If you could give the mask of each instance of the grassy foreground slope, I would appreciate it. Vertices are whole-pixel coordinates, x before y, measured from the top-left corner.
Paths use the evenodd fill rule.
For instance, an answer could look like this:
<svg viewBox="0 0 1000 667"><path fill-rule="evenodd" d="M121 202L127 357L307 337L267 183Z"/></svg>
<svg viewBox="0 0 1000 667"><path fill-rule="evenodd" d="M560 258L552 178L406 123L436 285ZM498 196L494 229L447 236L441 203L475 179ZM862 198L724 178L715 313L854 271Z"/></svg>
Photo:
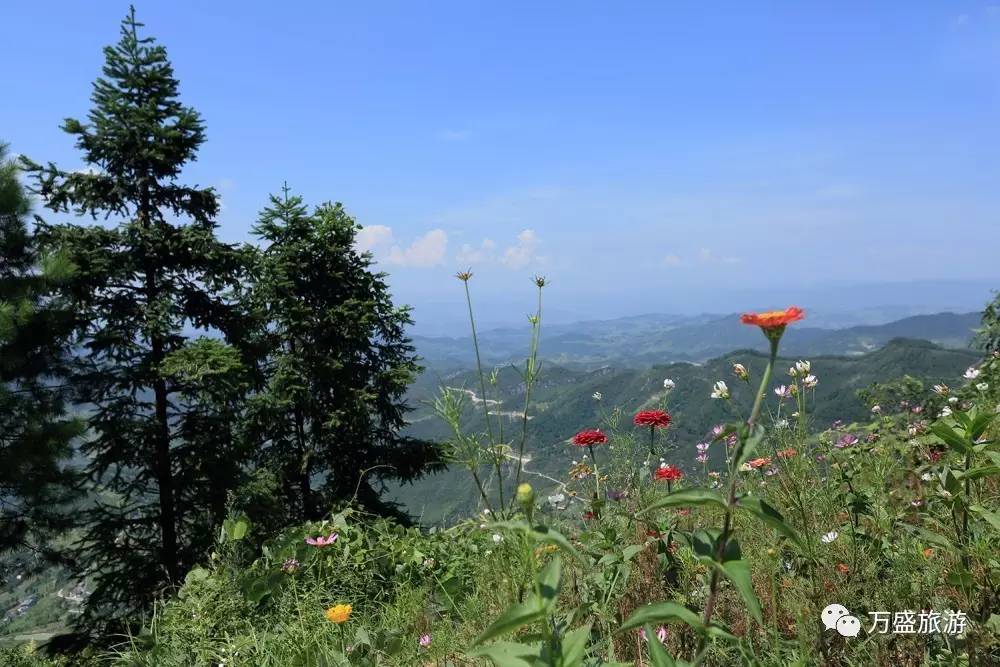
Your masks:
<svg viewBox="0 0 1000 667"><path fill-rule="evenodd" d="M666 666L677 665L992 665L1000 662L1000 513L1000 450L997 446L1000 355L956 370L969 357L902 340L859 365L857 360L813 358L808 372L820 379L814 396L805 374L791 380L799 387L798 420L766 382L758 430L739 429L759 376L759 358L746 353L735 356L750 367L750 383L729 380L732 400L701 397L701 404L732 406L731 425L705 440L707 466L680 471L690 452L669 449L655 430L653 444L669 463L642 460L649 432L631 425L631 409L619 420L606 420L593 449L552 448L555 468L590 450L595 457L562 478L564 493L553 499L524 486L511 506L472 516L445 529L409 529L341 507L326 520L290 528L273 537L258 535L248 517L234 516L224 526L215 550L147 624L104 657L110 664L157 667L216 664L262 667L328 665ZM923 368L939 373L950 388L930 389L909 381L878 386L867 399L878 402L878 410L852 408L834 425L824 404L871 380L871 374ZM699 408L695 384L706 380L687 368L671 367L677 383L674 434L701 431L686 421L717 418L710 408ZM599 385L610 394L657 390L649 380L608 374ZM831 613L850 617L845 625L823 621ZM43 664L21 653L10 664ZM783 360L773 381L788 383ZM708 369L722 372L729 360L719 359ZM573 392L588 392L597 385L576 383ZM892 630L880 630L878 618L888 617Z"/></svg>

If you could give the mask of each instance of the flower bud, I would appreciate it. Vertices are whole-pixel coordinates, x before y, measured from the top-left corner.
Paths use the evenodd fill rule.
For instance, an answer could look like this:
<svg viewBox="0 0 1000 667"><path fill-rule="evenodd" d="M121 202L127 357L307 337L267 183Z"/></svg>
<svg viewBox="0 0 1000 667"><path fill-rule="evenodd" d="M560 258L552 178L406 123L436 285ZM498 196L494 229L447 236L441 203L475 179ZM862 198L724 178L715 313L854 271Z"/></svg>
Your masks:
<svg viewBox="0 0 1000 667"><path fill-rule="evenodd" d="M522 483L517 487L516 496L517 502L523 506L531 506L534 502L534 493L530 484L526 483Z"/></svg>

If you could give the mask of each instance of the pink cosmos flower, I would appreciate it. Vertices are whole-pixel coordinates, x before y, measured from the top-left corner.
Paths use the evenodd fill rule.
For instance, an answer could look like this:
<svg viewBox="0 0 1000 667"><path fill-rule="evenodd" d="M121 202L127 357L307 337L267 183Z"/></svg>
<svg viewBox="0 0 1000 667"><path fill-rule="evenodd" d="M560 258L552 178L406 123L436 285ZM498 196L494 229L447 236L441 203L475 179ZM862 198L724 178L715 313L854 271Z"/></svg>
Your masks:
<svg viewBox="0 0 1000 667"><path fill-rule="evenodd" d="M335 533L331 533L328 537L319 536L315 537L309 537L305 538L305 542L311 546L320 547L324 547L332 544L336 542L339 536Z"/></svg>
<svg viewBox="0 0 1000 667"><path fill-rule="evenodd" d="M662 625L657 628L655 632L657 639L661 644L665 643L667 636L667 627ZM645 630L644 628L639 631L640 636L644 641L648 641Z"/></svg>

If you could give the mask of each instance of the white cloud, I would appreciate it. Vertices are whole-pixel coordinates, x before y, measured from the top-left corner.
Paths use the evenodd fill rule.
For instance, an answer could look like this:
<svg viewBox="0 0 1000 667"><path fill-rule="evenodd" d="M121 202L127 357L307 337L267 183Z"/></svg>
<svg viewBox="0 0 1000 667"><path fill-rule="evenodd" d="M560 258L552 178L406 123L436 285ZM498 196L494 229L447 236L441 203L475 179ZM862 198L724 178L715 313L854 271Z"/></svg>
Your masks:
<svg viewBox="0 0 1000 667"><path fill-rule="evenodd" d="M397 238L392 228L384 225L369 225L360 229L356 235L355 246L359 252L371 251L389 264L407 267L431 267L442 263L446 255L448 239L446 232L440 229L434 229L415 239L409 246L404 246Z"/></svg>
<svg viewBox="0 0 1000 667"><path fill-rule="evenodd" d="M390 227L382 225L372 225L364 227L356 233L355 244L358 250L362 252L373 250L377 247L386 245L393 242L393 232Z"/></svg>
<svg viewBox="0 0 1000 667"><path fill-rule="evenodd" d="M494 250L496 245L494 241L488 238L483 240L479 247L475 247L469 244L463 244L456 256L457 263L471 265L478 264L482 264L493 260Z"/></svg>
<svg viewBox="0 0 1000 667"><path fill-rule="evenodd" d="M430 267L442 263L446 254L448 238L446 232L440 229L434 229L413 241L410 246L404 248L399 245L393 245L389 250L387 257L389 263L401 266L416 267Z"/></svg>
<svg viewBox="0 0 1000 667"><path fill-rule="evenodd" d="M537 248L539 243L537 235L534 230L526 229L518 234L516 245L507 248L499 261L510 268L521 268L537 260Z"/></svg>
<svg viewBox="0 0 1000 667"><path fill-rule="evenodd" d="M496 242L489 238L485 239L478 246L470 244L463 244L454 258L460 265L479 266L487 264L499 264L511 269L519 269L533 263L544 262L545 258L537 253L540 242L536 232L532 229L525 229L518 234L516 242L498 251Z"/></svg>

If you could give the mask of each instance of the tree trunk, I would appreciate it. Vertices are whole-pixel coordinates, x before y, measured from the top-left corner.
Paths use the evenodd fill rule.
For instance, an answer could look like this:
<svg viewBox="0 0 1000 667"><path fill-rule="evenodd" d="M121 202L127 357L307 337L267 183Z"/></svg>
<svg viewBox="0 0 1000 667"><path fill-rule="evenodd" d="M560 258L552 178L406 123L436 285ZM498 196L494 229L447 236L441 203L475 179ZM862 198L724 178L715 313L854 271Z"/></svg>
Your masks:
<svg viewBox="0 0 1000 667"><path fill-rule="evenodd" d="M161 562L172 584L178 581L178 552L173 474L170 450L170 433L168 411L168 394L165 380L159 374L159 368L164 358L163 339L159 334L150 331L151 357L154 375L153 386L155 401L155 416L156 422L154 470L158 485L159 521L161 536ZM144 260L146 309L152 308L157 296L155 269L147 248ZM140 223L144 230L150 230L148 194L143 199L139 211Z"/></svg>

